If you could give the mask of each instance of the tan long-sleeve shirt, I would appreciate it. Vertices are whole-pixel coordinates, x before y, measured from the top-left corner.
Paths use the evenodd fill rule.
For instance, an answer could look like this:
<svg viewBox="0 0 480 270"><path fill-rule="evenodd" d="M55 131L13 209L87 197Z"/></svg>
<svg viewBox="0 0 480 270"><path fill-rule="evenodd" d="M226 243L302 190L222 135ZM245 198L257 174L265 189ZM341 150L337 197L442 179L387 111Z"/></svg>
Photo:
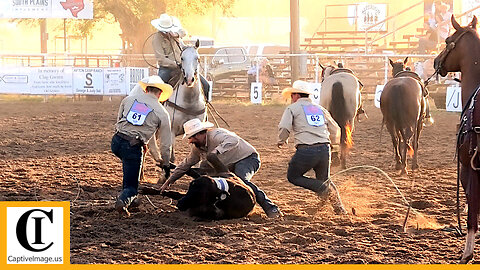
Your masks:
<svg viewBox="0 0 480 270"><path fill-rule="evenodd" d="M169 179L172 183L185 174L190 168L201 160L206 160L206 155L209 153L213 153L217 154L220 161L228 167L230 167L237 162L249 156L254 153L258 153L254 147L234 133L222 128L214 128L207 130L205 147L199 148L192 144L190 153L175 169Z"/></svg>
<svg viewBox="0 0 480 270"><path fill-rule="evenodd" d="M158 98L153 94L149 93L140 93L136 95L128 96L123 99L119 108L116 126L116 131L133 137L139 136L140 139L146 144L153 136L158 129L158 139L160 139L161 145L160 147L161 159L158 155L158 148L153 150L150 144L150 152L155 160L159 162L162 158L165 165L170 161L172 139L169 115L163 106L158 102ZM151 110L147 115L142 125L134 125L127 120L127 115L131 109L135 101L145 104ZM156 145L152 147L157 147Z"/></svg>
<svg viewBox="0 0 480 270"><path fill-rule="evenodd" d="M290 132L293 131L295 147L299 144L304 144L311 145L317 143L327 143L338 144L340 139L340 129L338 125L334 120L326 109L319 105L313 104L309 98L300 98L295 102L287 107L284 112L278 127L279 131L278 135L279 139L278 142L283 144L287 142Z"/></svg>

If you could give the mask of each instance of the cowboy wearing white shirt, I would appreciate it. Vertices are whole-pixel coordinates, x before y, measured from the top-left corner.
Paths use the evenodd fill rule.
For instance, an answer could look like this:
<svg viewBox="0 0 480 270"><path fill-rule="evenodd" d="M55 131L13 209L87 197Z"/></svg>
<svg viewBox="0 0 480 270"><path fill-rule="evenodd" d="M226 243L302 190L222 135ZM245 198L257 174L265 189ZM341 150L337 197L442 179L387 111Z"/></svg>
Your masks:
<svg viewBox="0 0 480 270"><path fill-rule="evenodd" d="M169 164L170 159L172 139L171 137L170 118L164 107L159 103L168 99L172 93L172 87L164 83L159 76L155 75L149 77L146 82L141 81L139 84L145 92L142 91L124 98L120 105L118 113L117 122L115 126L116 132L112 139L111 146L112 152L122 160L123 174L123 180L122 191L118 197L115 207L119 213L128 212L128 208L136 198L138 193L138 186L144 158L145 146L152 137L157 133L161 142L160 156L158 156L158 150L154 151L150 151L155 160L161 165Z"/></svg>
<svg viewBox="0 0 480 270"><path fill-rule="evenodd" d="M288 165L287 177L288 181L295 185L311 190L317 193L321 199L327 199L330 192L329 184L324 183L330 177L331 153L331 144L338 144L340 139L340 129L338 125L327 110L321 106L313 103L309 97L311 94L308 83L299 80L294 82L292 86L283 90L282 95L286 99L291 98L292 104L288 106L284 112L278 127L279 132L277 145L280 147L287 143L290 132L293 132L296 151ZM312 168L314 170L316 177L312 178L303 175ZM345 212L342 205L342 208L333 209L337 212Z"/></svg>
<svg viewBox="0 0 480 270"><path fill-rule="evenodd" d="M178 82L179 76L181 76L181 72L180 68L181 62L181 53L185 45L181 39L186 36L186 32L177 18L164 13L157 19L152 20L151 23L158 31L153 37L152 44L159 68L158 74L164 82L166 82L173 86ZM209 85L206 79L200 74L200 80L206 97L208 97Z"/></svg>
<svg viewBox="0 0 480 270"><path fill-rule="evenodd" d="M263 208L268 217L275 218L282 215L278 208L266 195L263 191L250 181L260 167L260 161L259 154L253 146L243 139L234 133L222 128L213 128L213 124L209 122L202 122L196 118L185 122L184 127L185 133L184 138L188 138L188 142L192 144L190 153L176 168L168 179L161 188L163 192L167 187L185 174L188 174L191 167L201 161L200 168L200 173L209 173L214 175L213 168L208 163L214 164L216 168L225 168L225 170L229 170L237 176L248 186L252 189L255 194L257 203Z"/></svg>

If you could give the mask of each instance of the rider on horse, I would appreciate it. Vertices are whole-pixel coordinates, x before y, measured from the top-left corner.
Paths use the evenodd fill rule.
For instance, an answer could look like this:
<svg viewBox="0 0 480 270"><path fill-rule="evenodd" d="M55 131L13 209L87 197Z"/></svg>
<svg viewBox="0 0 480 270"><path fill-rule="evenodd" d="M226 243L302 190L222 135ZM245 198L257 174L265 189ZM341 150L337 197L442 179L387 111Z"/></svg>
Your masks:
<svg viewBox="0 0 480 270"><path fill-rule="evenodd" d="M151 23L158 31L153 37L152 44L158 65L158 75L166 82L173 86L174 88L179 81L181 76L181 71L180 67L181 63L181 51L185 46L181 39L186 36L186 32L182 27L180 22L177 18L164 13L157 19L152 20ZM208 97L209 85L206 79L200 74L200 79L205 97Z"/></svg>

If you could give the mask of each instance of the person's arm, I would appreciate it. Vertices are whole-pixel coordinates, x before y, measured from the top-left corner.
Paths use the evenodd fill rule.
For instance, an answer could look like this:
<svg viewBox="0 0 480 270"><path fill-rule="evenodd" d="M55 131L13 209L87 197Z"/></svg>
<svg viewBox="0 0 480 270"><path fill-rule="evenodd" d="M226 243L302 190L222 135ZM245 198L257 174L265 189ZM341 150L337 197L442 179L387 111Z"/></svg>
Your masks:
<svg viewBox="0 0 480 270"><path fill-rule="evenodd" d="M293 114L290 108L287 108L284 112L278 126L278 140L277 145L280 146L287 143L290 134L290 130L292 130L293 116Z"/></svg>
<svg viewBox="0 0 480 270"><path fill-rule="evenodd" d="M170 124L170 119L168 114L165 110L165 115L161 121L160 126L158 129L158 133L157 135L160 140L160 150L162 157L162 161L163 159L162 165L168 165L170 161L170 157L172 150L172 140L175 138L172 138L172 134Z"/></svg>
<svg viewBox="0 0 480 270"><path fill-rule="evenodd" d="M119 109L117 115L117 121L118 121L123 118L124 102L124 101L123 99L119 107Z"/></svg>
<svg viewBox="0 0 480 270"><path fill-rule="evenodd" d="M165 51L162 45L162 39L165 39L161 33L157 32L152 41L152 45L154 50L155 55L160 66L172 68L176 68L178 66L175 60L173 59L169 59L166 55Z"/></svg>
<svg viewBox="0 0 480 270"><path fill-rule="evenodd" d="M200 154L198 150L193 146L189 154L174 170L171 175L162 186L161 188L161 192L162 192L167 189L170 185L180 178L194 165L200 161Z"/></svg>

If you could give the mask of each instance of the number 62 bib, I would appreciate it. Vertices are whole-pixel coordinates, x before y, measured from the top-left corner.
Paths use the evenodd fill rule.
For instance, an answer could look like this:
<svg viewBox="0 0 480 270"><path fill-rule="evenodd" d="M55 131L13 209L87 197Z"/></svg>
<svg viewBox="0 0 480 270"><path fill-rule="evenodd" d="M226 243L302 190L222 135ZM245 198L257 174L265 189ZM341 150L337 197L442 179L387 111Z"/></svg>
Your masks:
<svg viewBox="0 0 480 270"><path fill-rule="evenodd" d="M303 109L305 113L306 119L309 125L314 126L322 126L325 124L325 120L323 112L319 107L313 105L309 105L307 106L303 106Z"/></svg>
<svg viewBox="0 0 480 270"><path fill-rule="evenodd" d="M143 124L147 116L152 110L146 104L137 102L137 100L135 100L126 117L127 121L134 125L138 126Z"/></svg>

